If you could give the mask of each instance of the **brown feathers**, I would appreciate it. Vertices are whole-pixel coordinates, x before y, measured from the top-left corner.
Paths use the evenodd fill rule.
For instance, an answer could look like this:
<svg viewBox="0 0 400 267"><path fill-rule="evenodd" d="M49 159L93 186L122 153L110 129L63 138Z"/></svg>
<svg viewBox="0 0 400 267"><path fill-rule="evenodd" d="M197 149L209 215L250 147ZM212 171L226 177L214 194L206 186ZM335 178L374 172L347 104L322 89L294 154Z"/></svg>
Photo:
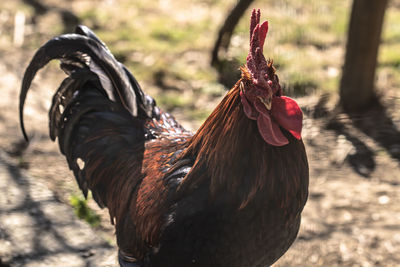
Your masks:
<svg viewBox="0 0 400 267"><path fill-rule="evenodd" d="M257 192L264 190L270 194L271 198L283 199L280 205L284 206L288 205L292 198L298 199L295 195L301 183L299 179L305 175L308 169L303 143L293 138L285 130L285 134L290 140L289 145L282 147L275 147L268 144L262 139L257 129L256 122L247 118L244 114L239 94L240 84L247 85L250 73L242 66L242 77L227 94L189 142L187 149L182 157L196 158L192 169L181 185L181 190L187 190L195 187L205 179L210 179L210 194L214 195L220 192L232 192L232 199L237 199L240 209L244 207L253 199ZM307 196L297 196L301 199Z"/></svg>

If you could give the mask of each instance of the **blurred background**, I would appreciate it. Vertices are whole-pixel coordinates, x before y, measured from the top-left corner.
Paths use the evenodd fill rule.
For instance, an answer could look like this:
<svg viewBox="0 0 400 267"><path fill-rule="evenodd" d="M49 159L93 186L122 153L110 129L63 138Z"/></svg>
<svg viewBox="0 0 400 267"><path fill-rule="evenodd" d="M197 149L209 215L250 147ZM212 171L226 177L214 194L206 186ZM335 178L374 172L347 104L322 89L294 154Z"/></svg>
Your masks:
<svg viewBox="0 0 400 267"><path fill-rule="evenodd" d="M266 0L262 1L210 0L155 1L131 0L14 0L0 2L0 187L3 195L0 199L0 266L112 266L116 265L115 242L107 211L99 209L90 197L87 201L83 198L57 146L49 140L47 130L47 113L52 94L63 77L55 61L39 74L28 97L25 116L27 129L33 135L30 147L25 146L18 124L18 95L23 72L34 52L47 40L57 35L73 31L77 24L87 25L105 42L116 58L130 69L146 92L155 98L159 106L170 112L188 129L195 131L208 116L239 75L238 67L246 62L249 39L249 16L252 8L261 8L262 20L268 20L270 27L264 50L265 56L273 59L284 93L297 99L305 116L303 133L310 164L310 197L303 214L302 226L297 241L274 266L397 266L400 262L400 7L399 0Z"/></svg>

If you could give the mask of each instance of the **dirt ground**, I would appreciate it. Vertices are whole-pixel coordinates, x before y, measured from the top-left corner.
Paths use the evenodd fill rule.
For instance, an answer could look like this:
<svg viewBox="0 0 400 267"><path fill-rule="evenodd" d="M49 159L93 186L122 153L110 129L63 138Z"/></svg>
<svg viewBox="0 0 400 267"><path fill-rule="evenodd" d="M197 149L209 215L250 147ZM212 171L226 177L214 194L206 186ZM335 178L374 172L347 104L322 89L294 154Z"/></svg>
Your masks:
<svg viewBox="0 0 400 267"><path fill-rule="evenodd" d="M377 105L370 110L359 114L346 115L336 106L337 100L334 96L317 94L297 99L305 114L303 136L307 150L310 167L310 196L304 211L302 225L297 241L274 266L400 266L400 94L399 89L385 89L381 101L386 108ZM17 48L0 48L0 150L6 153L16 167L26 174L28 179L38 179L55 193L54 201L69 203L69 196L78 192L72 173L68 169L64 159L58 151L57 145L49 140L47 130L47 108L51 100L51 93L55 90L62 75L53 65L39 75L29 96L25 114L27 130L33 136L30 146L25 148L19 128L17 108L20 83L23 71L33 51L23 51ZM106 240L111 246L115 246L112 228L109 223L107 211L98 209L91 200L89 205L102 215L102 224L95 230L97 235ZM7 260L0 254L0 266L13 263L19 255L7 254ZM199 123L186 121L184 114L177 114L189 128L195 129ZM70 262L66 266L84 266ZM0 238L4 238L7 233L1 233Z"/></svg>

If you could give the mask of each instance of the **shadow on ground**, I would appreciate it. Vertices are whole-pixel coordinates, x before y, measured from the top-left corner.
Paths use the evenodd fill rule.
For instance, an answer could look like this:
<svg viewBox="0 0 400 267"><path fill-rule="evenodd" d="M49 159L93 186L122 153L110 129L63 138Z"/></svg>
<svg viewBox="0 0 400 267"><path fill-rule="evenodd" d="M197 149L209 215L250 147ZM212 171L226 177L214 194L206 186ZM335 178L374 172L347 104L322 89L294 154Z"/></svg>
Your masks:
<svg viewBox="0 0 400 267"><path fill-rule="evenodd" d="M78 220L72 211L71 208L57 200L53 193L43 184L33 179L27 179L17 166L1 152L0 157L0 188L3 193L0 197L0 253L1 257L0 266L19 266L23 265L36 266L66 266L73 262L73 266L115 266L115 249L95 234L88 225Z"/></svg>
<svg viewBox="0 0 400 267"><path fill-rule="evenodd" d="M354 149L346 155L346 159L356 173L364 177L369 178L375 169L377 164L375 159L377 155L375 151L366 143L366 138L361 138L364 136L370 139L395 160L400 162L400 132L383 105L377 102L361 112L345 113L341 111L340 107L337 107L333 115L329 116L325 105L327 101L325 97L321 97L315 108L314 118L319 118L328 117L326 129L334 131L336 135L341 136L351 143Z"/></svg>

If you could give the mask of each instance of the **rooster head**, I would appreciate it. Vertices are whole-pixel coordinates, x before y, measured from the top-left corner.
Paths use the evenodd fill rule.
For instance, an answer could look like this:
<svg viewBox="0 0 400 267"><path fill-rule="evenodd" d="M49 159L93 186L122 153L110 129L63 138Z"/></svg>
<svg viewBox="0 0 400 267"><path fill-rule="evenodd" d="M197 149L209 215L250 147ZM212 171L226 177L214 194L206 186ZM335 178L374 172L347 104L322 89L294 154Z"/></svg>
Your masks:
<svg viewBox="0 0 400 267"><path fill-rule="evenodd" d="M260 11L254 9L251 16L250 33L250 50L247 57L247 62L246 66L241 67L242 74L242 78L239 83L241 100L245 115L250 119L257 121L258 129L265 142L274 146L282 146L288 144L288 140L283 134L280 127L284 128L296 138L301 140L302 118L302 112L297 103L292 99L282 95L282 90L280 86L278 77L275 73L272 60L266 60L263 54L263 46L268 30L268 20L260 24Z"/></svg>

